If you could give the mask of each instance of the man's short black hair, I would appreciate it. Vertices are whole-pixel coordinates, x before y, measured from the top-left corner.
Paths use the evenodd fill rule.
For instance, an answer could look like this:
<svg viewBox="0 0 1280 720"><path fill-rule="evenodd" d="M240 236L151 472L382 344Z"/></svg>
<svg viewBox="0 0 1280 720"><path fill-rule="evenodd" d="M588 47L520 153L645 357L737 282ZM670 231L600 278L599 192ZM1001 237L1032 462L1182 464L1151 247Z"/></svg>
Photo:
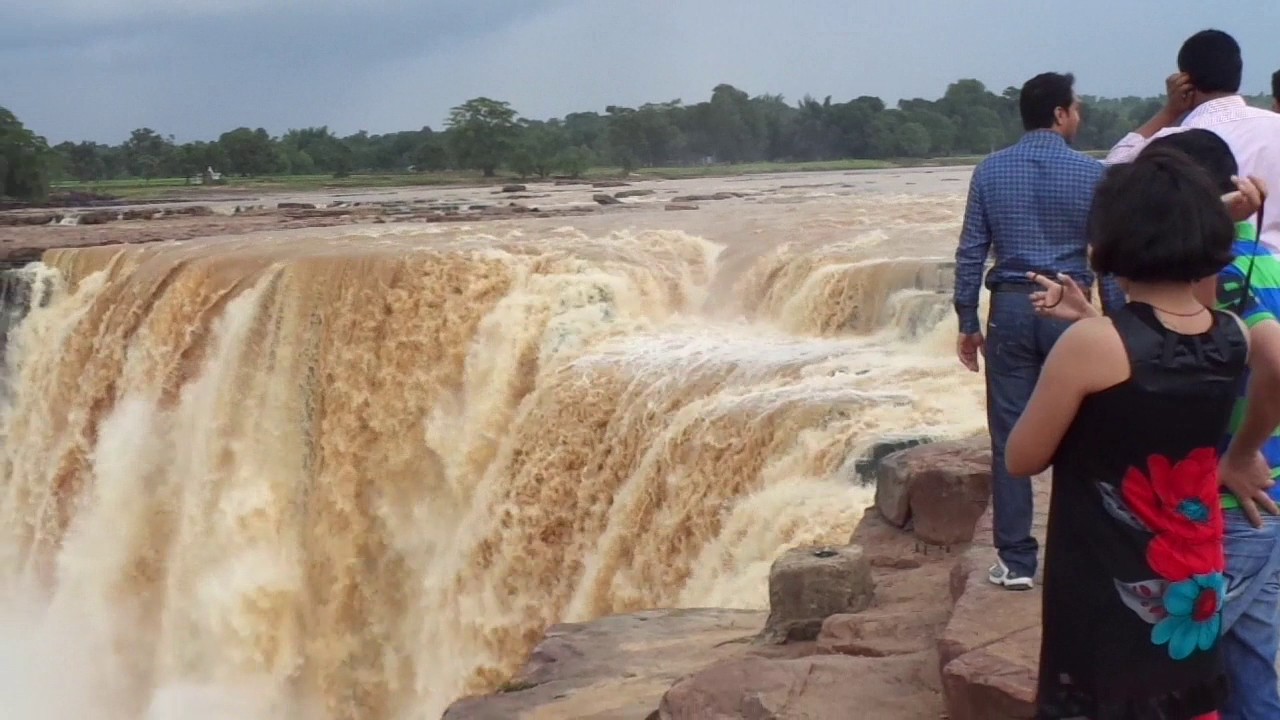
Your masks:
<svg viewBox="0 0 1280 720"><path fill-rule="evenodd" d="M1237 189L1232 179L1239 171L1238 164L1229 146L1223 138L1212 131L1200 128L1195 128L1153 139L1143 150L1143 154L1165 148L1170 148L1180 151L1207 173L1212 183L1219 193L1229 193Z"/></svg>
<svg viewBox="0 0 1280 720"><path fill-rule="evenodd" d="M1273 99L1280 102L1280 70L1278 70L1271 76L1271 83Z"/></svg>
<svg viewBox="0 0 1280 720"><path fill-rule="evenodd" d="M1089 234L1094 247L1090 262L1095 271L1139 282L1193 282L1216 274L1233 260L1234 226L1208 174L1185 154L1173 148L1164 147L1144 152L1132 163L1116 165L1108 170L1095 195L1089 219Z"/></svg>
<svg viewBox="0 0 1280 720"><path fill-rule="evenodd" d="M1056 122L1055 111L1059 108L1070 108L1074 101L1074 76L1070 73L1063 74L1050 72L1037 75L1026 82L1021 89L1019 97L1019 107L1024 130L1051 129Z"/></svg>
<svg viewBox="0 0 1280 720"><path fill-rule="evenodd" d="M1238 93L1242 80L1243 65L1240 46L1232 36L1222 31L1209 29L1196 33L1186 40L1179 51L1177 62L1179 70L1189 75L1194 88L1205 93L1223 92Z"/></svg>

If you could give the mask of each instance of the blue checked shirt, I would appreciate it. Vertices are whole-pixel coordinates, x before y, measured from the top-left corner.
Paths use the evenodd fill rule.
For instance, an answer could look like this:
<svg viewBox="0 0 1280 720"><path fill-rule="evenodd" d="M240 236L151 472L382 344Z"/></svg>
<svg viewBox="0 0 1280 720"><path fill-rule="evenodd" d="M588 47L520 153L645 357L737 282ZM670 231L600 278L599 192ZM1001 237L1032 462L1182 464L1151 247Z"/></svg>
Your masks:
<svg viewBox="0 0 1280 720"><path fill-rule="evenodd" d="M1102 163L1070 148L1064 138L1051 130L1028 131L1018 143L989 156L976 167L971 179L961 238L957 249L954 301L962 334L979 333L978 307L984 267L990 251L995 261L985 280L988 287L1005 282L1027 283L1025 273L1032 271L1051 275L1060 271L1073 277L1082 287L1089 288L1095 279L1087 260L1087 220L1094 192L1106 169ZM1125 299L1114 279L1108 276L1101 280L1103 309L1108 313L1124 305Z"/></svg>

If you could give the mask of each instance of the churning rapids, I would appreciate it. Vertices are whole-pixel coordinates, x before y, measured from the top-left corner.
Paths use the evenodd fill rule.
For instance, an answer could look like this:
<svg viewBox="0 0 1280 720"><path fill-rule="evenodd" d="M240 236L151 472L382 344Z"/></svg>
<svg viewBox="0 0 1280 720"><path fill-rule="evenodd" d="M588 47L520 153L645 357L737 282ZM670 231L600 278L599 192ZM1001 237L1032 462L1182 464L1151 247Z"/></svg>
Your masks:
<svg viewBox="0 0 1280 720"><path fill-rule="evenodd" d="M764 607L769 564L785 548L806 542L845 542L871 495L857 480L854 461L885 435L956 436L982 427L981 380L960 370L952 354L949 259L963 206L962 187L881 188L837 174L826 189L786 189L787 177L755 181L772 189L694 212L604 214L575 221L351 227L162 244L55 251L6 280L31 295L30 308L9 296L0 480L0 689L6 716L21 720L218 718L360 720L435 718L460 695L494 690L519 667L548 624L652 607Z"/></svg>

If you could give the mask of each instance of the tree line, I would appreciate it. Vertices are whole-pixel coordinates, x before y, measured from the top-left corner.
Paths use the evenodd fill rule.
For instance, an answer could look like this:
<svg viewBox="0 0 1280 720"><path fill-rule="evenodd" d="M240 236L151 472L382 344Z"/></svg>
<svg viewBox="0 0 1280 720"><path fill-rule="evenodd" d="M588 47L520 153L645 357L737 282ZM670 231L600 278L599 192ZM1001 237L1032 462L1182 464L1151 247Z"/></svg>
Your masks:
<svg viewBox="0 0 1280 720"><path fill-rule="evenodd" d="M51 147L0 107L0 196L40 198L51 180L93 181L197 176L209 169L231 176L301 175L472 170L493 177L501 170L521 177L578 176L593 166L613 166L629 171L637 168L763 162L797 162L848 159L898 159L982 155L1012 143L1022 134L1014 86L996 94L978 80L964 79L951 84L940 99L903 99L892 108L876 97L864 96L841 102L807 96L792 106L779 95L751 95L729 84L716 85L708 100L691 105L675 100L632 107L610 106L603 112L577 112L547 120L524 119L509 103L484 97L472 99L453 109L444 126L376 135L362 131L342 138L325 126L289 130L277 138L262 128L239 127L213 140L181 143L150 128L139 128L117 146L93 142L63 142ZM1083 150L1105 149L1156 112L1164 101L1159 97L1084 98L1083 125L1075 146ZM1269 107L1269 98L1257 96L1249 100Z"/></svg>

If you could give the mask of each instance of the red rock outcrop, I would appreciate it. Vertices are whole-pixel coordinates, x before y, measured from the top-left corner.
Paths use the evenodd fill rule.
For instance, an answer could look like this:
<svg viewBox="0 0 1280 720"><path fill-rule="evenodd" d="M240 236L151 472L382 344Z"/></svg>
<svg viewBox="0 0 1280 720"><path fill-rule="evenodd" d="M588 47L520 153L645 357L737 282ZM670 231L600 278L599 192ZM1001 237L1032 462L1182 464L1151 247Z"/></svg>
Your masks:
<svg viewBox="0 0 1280 720"><path fill-rule="evenodd" d="M875 587L870 566L861 547L854 545L835 548L796 548L785 553L775 561L771 569L769 581L770 614L761 638L765 642L780 643L812 640L817 637L825 620L835 614L860 612L871 604Z"/></svg>
<svg viewBox="0 0 1280 720"><path fill-rule="evenodd" d="M1032 591L1011 592L992 585L986 580L987 569L995 560L991 531L991 517L988 511L978 523L974 542L953 571L952 592L957 601L950 620L938 640L939 662L951 720L1021 720L1032 717L1040 640L1041 595L1038 584ZM1042 539L1046 527L1050 484L1047 477L1032 479L1035 489L1035 533Z"/></svg>
<svg viewBox="0 0 1280 720"><path fill-rule="evenodd" d="M751 656L722 662L676 684L662 699L658 712L659 720L742 720L874 718L878 720L916 720L934 715L922 715L922 708L883 688L921 681L919 667L908 658L875 659L837 655L819 655L783 661Z"/></svg>
<svg viewBox="0 0 1280 720"><path fill-rule="evenodd" d="M463 699L451 705L442 720L508 720L528 716L552 718L609 718L640 720L653 713L663 693L675 682L722 659L740 655L764 621L764 612L707 609L703 610L656 610L601 618L588 623L561 624L550 627L521 672L495 694Z"/></svg>
<svg viewBox="0 0 1280 720"><path fill-rule="evenodd" d="M891 523L903 528L910 526L915 535L925 542L938 545L951 545L969 542L973 538L975 525L989 503L991 477L989 440L983 436L967 440L929 443L893 453L881 461L876 472L876 507Z"/></svg>

